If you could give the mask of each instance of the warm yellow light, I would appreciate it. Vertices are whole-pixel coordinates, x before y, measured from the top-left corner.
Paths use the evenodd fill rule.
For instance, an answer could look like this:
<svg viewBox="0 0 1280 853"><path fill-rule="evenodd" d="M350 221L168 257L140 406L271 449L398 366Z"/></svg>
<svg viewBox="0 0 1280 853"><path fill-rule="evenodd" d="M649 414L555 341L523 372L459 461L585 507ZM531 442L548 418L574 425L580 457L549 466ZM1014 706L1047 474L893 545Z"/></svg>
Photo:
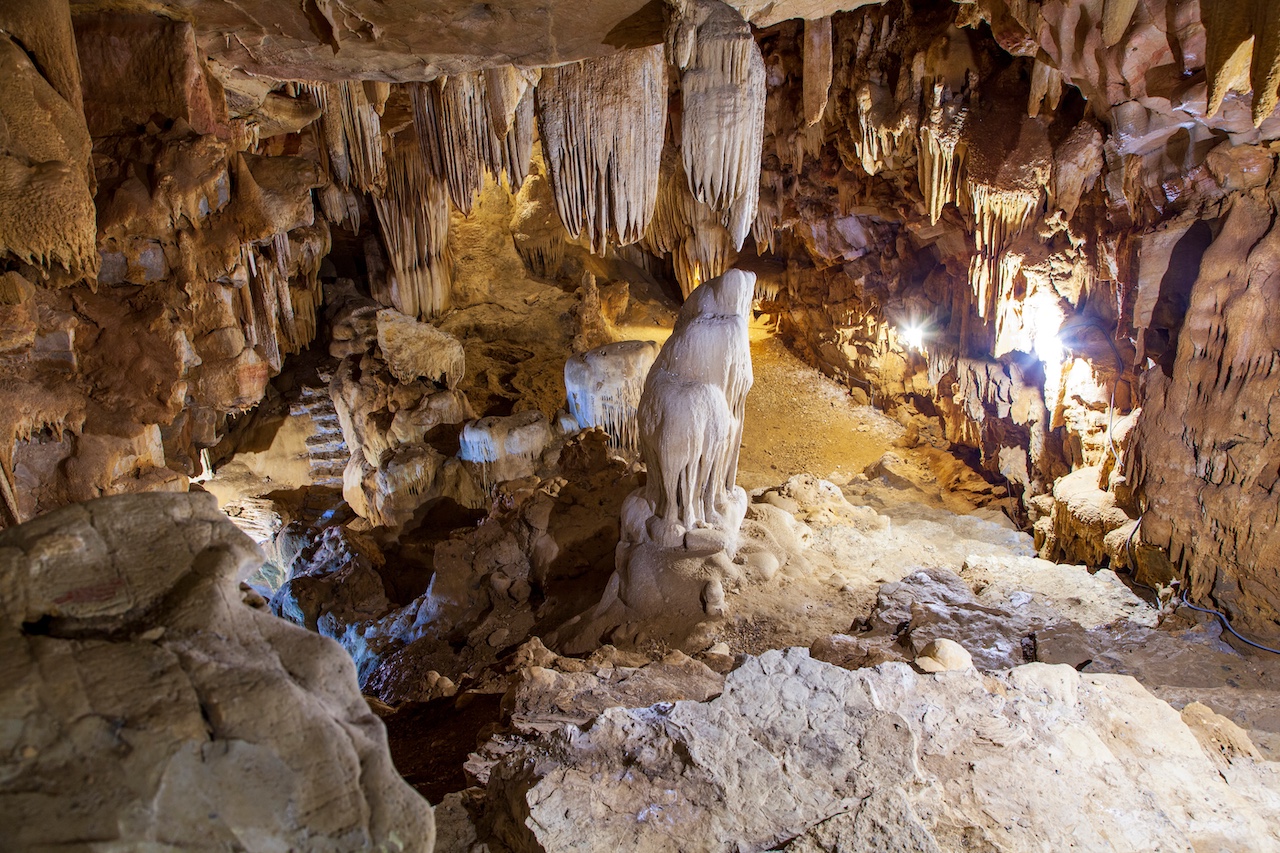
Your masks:
<svg viewBox="0 0 1280 853"><path fill-rule="evenodd" d="M922 350L924 341L924 330L922 326L916 325L913 325L902 328L899 332L899 337L906 348L918 350Z"/></svg>

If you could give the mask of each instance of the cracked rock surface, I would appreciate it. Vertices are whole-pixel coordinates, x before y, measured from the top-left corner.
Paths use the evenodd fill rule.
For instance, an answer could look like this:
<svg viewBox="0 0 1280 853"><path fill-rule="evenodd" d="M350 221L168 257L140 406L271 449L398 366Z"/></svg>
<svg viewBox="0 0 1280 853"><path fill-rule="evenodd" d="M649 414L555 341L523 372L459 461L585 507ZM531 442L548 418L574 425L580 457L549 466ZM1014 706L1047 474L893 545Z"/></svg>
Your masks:
<svg viewBox="0 0 1280 853"><path fill-rule="evenodd" d="M1031 664L991 675L972 670L922 675L901 662L850 672L822 663L795 648L748 659L726 678L723 694L708 702L679 701L640 709L606 709L588 729L570 725L509 757L491 773L481 828L514 851L609 850L1129 850L1280 849L1280 836L1272 816L1280 802L1280 781L1275 764L1259 761L1246 735L1202 706L1189 706L1181 715L1126 676L1082 674L1067 666Z"/></svg>

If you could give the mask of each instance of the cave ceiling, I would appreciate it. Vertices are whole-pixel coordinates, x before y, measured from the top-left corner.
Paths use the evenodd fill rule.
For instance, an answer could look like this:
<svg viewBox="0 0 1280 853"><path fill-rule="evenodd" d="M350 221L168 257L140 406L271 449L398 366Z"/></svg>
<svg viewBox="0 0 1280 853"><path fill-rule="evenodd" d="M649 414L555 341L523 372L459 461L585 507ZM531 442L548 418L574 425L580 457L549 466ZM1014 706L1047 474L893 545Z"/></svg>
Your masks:
<svg viewBox="0 0 1280 853"><path fill-rule="evenodd" d="M669 11L663 0L497 0L483 4L464 0L285 0L243 0L72 0L73 12L149 12L192 23L202 52L225 70L283 80L322 80L366 79L393 82L419 81L495 65L549 66L661 43ZM740 0L731 4L756 26L769 26L791 18L816 18L873 4L865 0L799 0L779 2Z"/></svg>

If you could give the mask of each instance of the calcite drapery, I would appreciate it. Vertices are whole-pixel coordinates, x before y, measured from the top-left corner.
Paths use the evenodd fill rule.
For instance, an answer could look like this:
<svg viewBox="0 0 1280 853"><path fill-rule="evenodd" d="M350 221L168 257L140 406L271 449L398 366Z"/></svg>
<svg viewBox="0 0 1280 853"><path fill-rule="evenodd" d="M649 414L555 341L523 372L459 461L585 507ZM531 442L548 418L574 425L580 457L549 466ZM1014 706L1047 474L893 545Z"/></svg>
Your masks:
<svg viewBox="0 0 1280 853"><path fill-rule="evenodd" d="M545 415L535 409L505 417L488 417L468 422L461 431L459 459L479 465L484 490L489 491L502 482L527 476L535 470L539 458L551 442L552 436L550 425Z"/></svg>
<svg viewBox="0 0 1280 853"><path fill-rule="evenodd" d="M656 199L666 118L666 74L661 46L623 52L619 55L545 70L536 91L537 111L545 161L561 221L572 236L581 238L595 253L603 253L607 244L624 245L638 241L652 216Z"/></svg>
<svg viewBox="0 0 1280 853"><path fill-rule="evenodd" d="M766 91L764 63L750 27L735 10L719 0L682 0L669 37L674 61L682 71L680 83L682 95L681 151L684 170L694 197L722 215L722 222L732 236L734 248L739 250L755 219L759 196L759 175L763 141Z"/></svg>
<svg viewBox="0 0 1280 853"><path fill-rule="evenodd" d="M660 348L653 341L621 341L600 346L574 356L565 362L564 375L569 412L581 428L600 427L608 433L610 446L634 455L639 452L639 429L637 413L646 378Z"/></svg>
<svg viewBox="0 0 1280 853"><path fill-rule="evenodd" d="M645 235L644 246L655 253L669 253L682 294L685 298L701 283L724 273L737 258L737 246L741 243L725 226L723 216L692 194L679 154L668 147L662 157L662 175L657 204Z"/></svg>
<svg viewBox="0 0 1280 853"><path fill-rule="evenodd" d="M411 140L406 143L394 143L388 156L387 185L382 194L374 196L374 203L392 269L383 291L380 281L374 284L374 295L379 301L413 317L426 318L438 315L451 306L451 262L448 249L449 204L443 183L428 173L416 143Z"/></svg>

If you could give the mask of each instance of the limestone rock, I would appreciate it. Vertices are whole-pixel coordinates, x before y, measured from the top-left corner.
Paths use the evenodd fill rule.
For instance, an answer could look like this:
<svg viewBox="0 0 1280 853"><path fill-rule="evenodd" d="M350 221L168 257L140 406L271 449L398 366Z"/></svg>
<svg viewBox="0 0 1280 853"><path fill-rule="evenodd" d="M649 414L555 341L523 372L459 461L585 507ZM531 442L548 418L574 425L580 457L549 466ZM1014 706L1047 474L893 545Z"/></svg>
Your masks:
<svg viewBox="0 0 1280 853"><path fill-rule="evenodd" d="M219 512L211 494L119 496L64 509L0 534L1 635L6 671L0 696L5 735L0 804L0 840L10 849L109 844L129 848L157 843L195 850L298 848L337 850L430 850L434 833L430 807L401 780L390 761L383 727L359 695L350 659L334 643L243 605L234 587L236 574L262 559L260 551Z"/></svg>
<svg viewBox="0 0 1280 853"><path fill-rule="evenodd" d="M480 832L516 851L705 849L709 850L824 849L947 850L983 845L996 849L1031 849L1046 844L1086 850L1146 850L1161 844L1268 850L1280 849L1280 834L1270 817L1280 798L1276 766L1233 753L1225 777L1179 714L1128 677L1079 674L1068 667L1031 664L994 677L962 671L922 677L900 663L846 673L794 649L753 658L729 675L717 699L604 711L587 730L572 725L512 754L491 773ZM1114 801L1115 779L1130 793L1121 808Z"/></svg>
<svg viewBox="0 0 1280 853"><path fill-rule="evenodd" d="M929 642L915 659L915 664L926 672L933 673L965 670L973 666L972 656L960 644L945 638L939 638Z"/></svg>

